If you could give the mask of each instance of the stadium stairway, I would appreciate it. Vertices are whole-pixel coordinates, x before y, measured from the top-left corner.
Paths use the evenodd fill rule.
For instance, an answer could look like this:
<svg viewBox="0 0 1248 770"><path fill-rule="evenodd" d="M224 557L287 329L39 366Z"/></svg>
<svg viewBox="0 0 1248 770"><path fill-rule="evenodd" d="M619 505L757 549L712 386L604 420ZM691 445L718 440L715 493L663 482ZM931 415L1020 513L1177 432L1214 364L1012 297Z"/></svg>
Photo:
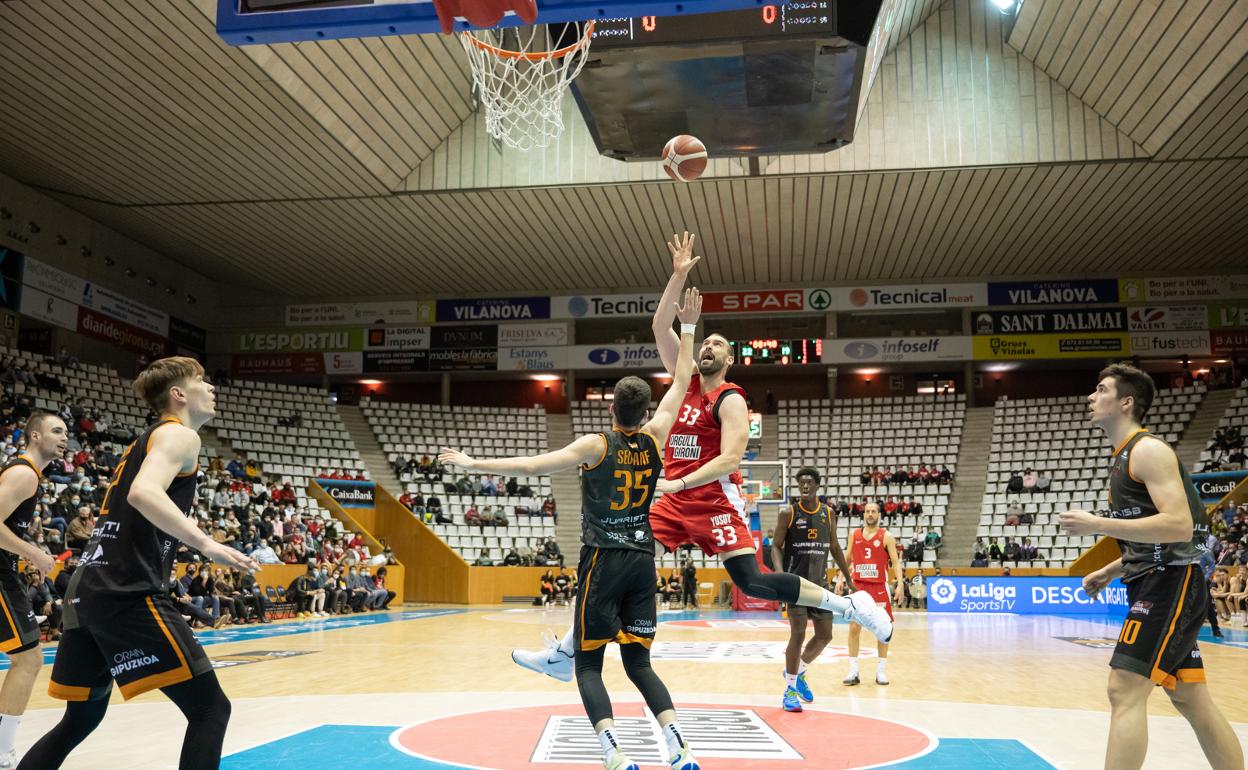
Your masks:
<svg viewBox="0 0 1248 770"><path fill-rule="evenodd" d="M1195 414L1188 424L1176 449L1182 467L1191 471L1199 459L1202 452L1209 446L1219 422L1236 393L1234 389L1207 391Z"/></svg>
<svg viewBox="0 0 1248 770"><path fill-rule="evenodd" d="M956 473L942 535L943 543L937 564L958 566L970 564L985 490L993 427L994 407L967 408L961 444L957 460Z"/></svg>
<svg viewBox="0 0 1248 770"><path fill-rule="evenodd" d="M335 408L363 461L371 479L391 493L396 499L403 494L403 486L396 476L372 430L359 407L337 404Z"/></svg>
<svg viewBox="0 0 1248 770"><path fill-rule="evenodd" d="M577 561L581 540L580 514L581 510L581 496L579 471L574 470L551 475L551 487L557 508L558 520L556 527L556 539L564 555L567 566L574 567ZM571 414L547 414L547 437L549 450L554 451L566 446L574 441Z"/></svg>
<svg viewBox="0 0 1248 770"><path fill-rule="evenodd" d="M762 461L776 461L780 459L780 452L779 427L780 419L779 415L765 415L762 421L762 434L760 451L756 459ZM796 468L789 468L789 474L796 472Z"/></svg>

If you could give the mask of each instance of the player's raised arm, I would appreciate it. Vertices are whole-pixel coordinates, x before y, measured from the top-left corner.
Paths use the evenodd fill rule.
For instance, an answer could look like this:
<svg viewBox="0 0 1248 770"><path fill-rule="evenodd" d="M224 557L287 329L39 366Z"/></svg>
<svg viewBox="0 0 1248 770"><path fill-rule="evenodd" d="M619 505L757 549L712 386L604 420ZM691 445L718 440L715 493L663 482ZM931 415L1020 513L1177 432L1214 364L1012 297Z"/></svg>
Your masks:
<svg viewBox="0 0 1248 770"><path fill-rule="evenodd" d="M129 504L160 530L178 539L211 560L243 570L259 569L258 563L239 551L217 543L195 525L168 495L167 490L178 475L195 467L200 447L200 439L196 431L178 424L169 424L152 433L148 453L134 479L127 497Z"/></svg>
<svg viewBox="0 0 1248 770"><path fill-rule="evenodd" d="M657 307L652 323L657 348L666 371L670 374L675 372L677 352L680 346L680 340L672 328L676 304L689 272L701 258L692 256L696 236L686 231L683 238L674 234L667 247L672 255L673 265L672 274Z"/></svg>
<svg viewBox="0 0 1248 770"><path fill-rule="evenodd" d="M574 469L581 465L593 465L600 460L605 450L605 440L601 434L588 434L579 438L561 449L539 455L490 459L474 458L459 450L443 448L438 457L439 464L456 466L469 470L525 475L543 475Z"/></svg>
<svg viewBox="0 0 1248 770"><path fill-rule="evenodd" d="M701 312L702 300L700 293L695 287L685 291L684 306L675 306L675 312L681 323L681 332L678 350L675 359L677 363L673 376L673 380L654 415L644 428L655 437L660 447L664 445L676 419L677 412L690 386L694 364L692 356L695 330Z"/></svg>

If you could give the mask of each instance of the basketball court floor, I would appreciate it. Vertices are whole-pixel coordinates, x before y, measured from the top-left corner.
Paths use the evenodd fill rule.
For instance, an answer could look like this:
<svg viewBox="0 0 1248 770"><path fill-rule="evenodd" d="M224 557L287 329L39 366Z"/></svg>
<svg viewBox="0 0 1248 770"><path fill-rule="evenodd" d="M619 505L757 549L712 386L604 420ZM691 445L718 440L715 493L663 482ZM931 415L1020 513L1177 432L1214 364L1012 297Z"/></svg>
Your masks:
<svg viewBox="0 0 1248 770"><path fill-rule="evenodd" d="M873 646L863 651L863 685L844 687L846 627L838 624L832 645L812 668L810 679L817 700L799 715L779 709L787 625L777 614L710 611L664 613L654 652L655 668L669 685L692 743L707 770L763 770L863 768L1100 768L1107 729L1106 666L1119 625L1111 620L1050 616L972 616L900 612L888 669L892 685L874 685ZM571 616L569 609L410 606L396 612L198 632L234 705L222 767L231 770L411 769L588 770L601 767L599 746L588 726L575 687L517 668L508 657L512 646L535 646L544 627L561 632ZM177 708L156 693L123 703L117 695L103 724L68 761L66 768L125 768L175 768L185 723ZM1226 639L1216 644L1205 631L1201 639L1213 695L1248 745L1248 631L1226 629ZM617 704L616 716L633 758L643 766L666 767L661 741L637 694L610 652L605 679ZM1151 703L1149 769L1205 767L1194 736L1159 691ZM20 752L60 718L61 704L46 696L47 665L19 733Z"/></svg>

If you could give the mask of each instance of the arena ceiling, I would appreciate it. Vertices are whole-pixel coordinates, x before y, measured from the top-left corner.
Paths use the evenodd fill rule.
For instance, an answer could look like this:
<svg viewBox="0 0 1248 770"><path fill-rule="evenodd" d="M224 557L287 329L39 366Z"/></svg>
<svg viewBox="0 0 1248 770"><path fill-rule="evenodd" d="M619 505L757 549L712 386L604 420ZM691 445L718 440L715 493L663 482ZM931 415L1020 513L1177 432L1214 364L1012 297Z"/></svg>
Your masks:
<svg viewBox="0 0 1248 770"><path fill-rule="evenodd" d="M688 227L702 236L705 286L745 286L1039 275L1211 272L1243 267L1248 249L1248 0L1026 0L1012 27L984 0L901 0L853 145L826 155L713 161L702 182L670 183L655 164L621 164L598 157L578 117L558 145L526 157L493 149L470 100L468 67L456 41L434 36L315 42L234 49L219 42L212 24L216 0L10 0L0 3L0 88L7 113L0 137L0 170L222 283L251 285L296 298L507 294L656 286L665 279L663 236Z"/></svg>

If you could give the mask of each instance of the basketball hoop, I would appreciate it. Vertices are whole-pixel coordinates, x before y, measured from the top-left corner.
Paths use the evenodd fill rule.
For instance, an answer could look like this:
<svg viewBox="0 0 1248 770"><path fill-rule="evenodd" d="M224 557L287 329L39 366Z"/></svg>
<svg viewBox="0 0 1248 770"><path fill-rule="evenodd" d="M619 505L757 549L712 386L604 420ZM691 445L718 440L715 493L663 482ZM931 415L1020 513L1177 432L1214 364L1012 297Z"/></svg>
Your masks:
<svg viewBox="0 0 1248 770"><path fill-rule="evenodd" d="M592 21L582 25L571 23L471 30L460 32L459 36L472 68L475 87L485 112L486 128L491 136L513 148L524 151L537 147L546 147L563 132L562 101L565 88L578 75L585 63L595 27Z"/></svg>

